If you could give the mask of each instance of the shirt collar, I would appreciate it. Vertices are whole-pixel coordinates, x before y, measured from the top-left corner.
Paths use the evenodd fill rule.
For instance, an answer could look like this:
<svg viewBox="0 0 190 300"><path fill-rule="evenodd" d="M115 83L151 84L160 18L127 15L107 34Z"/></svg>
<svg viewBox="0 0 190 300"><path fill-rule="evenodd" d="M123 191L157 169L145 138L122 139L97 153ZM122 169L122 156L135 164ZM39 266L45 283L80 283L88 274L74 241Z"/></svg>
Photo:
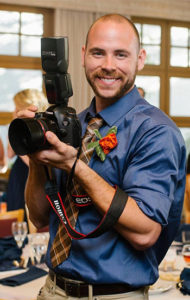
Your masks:
<svg viewBox="0 0 190 300"><path fill-rule="evenodd" d="M118 120L124 115L130 111L137 103L140 98L140 96L138 90L135 86L132 90L113 104L109 106L100 112L96 115L95 108L95 99L94 97L88 109L86 110L85 119L86 123L89 119L89 118L97 116L101 116L102 118L110 127L114 125L116 122Z"/></svg>

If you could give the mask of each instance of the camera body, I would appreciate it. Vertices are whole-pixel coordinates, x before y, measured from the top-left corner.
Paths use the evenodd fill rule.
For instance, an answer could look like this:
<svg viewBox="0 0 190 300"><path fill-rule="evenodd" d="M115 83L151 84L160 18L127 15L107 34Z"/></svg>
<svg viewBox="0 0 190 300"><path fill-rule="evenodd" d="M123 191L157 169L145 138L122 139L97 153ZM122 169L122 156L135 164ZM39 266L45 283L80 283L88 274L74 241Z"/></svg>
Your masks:
<svg viewBox="0 0 190 300"><path fill-rule="evenodd" d="M68 98L72 96L73 94L70 76L67 72L68 64L68 37L52 38L41 38L41 51L42 69L46 72L43 76L48 102L52 105L44 112L36 113L34 119L26 118L18 118L12 121L9 127L9 140L13 149L17 155L23 155L46 149L50 147L45 135L46 131L53 131L61 141L77 148L81 143L81 127L80 122L77 117L75 109L67 106L68 104Z"/></svg>

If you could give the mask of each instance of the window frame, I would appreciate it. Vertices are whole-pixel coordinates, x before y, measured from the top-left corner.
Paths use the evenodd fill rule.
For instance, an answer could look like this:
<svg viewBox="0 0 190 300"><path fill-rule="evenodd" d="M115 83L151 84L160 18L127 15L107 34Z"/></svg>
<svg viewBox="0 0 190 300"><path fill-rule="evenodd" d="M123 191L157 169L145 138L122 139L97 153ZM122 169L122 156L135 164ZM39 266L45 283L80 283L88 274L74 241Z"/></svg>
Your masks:
<svg viewBox="0 0 190 300"><path fill-rule="evenodd" d="M168 87L169 85L169 80L172 76L173 77L190 78L190 67L180 67L170 66L169 64L168 71ZM174 116L170 116L179 127L190 127L190 117L186 116L187 117L179 116L181 117ZM170 29L172 26L176 26L185 27L190 29L190 22L178 22L171 21L167 23ZM170 106L169 100L170 94L168 88L168 93L167 97L168 101L168 113L169 111L169 104ZM170 54L170 40L169 38L168 53L168 57Z"/></svg>
<svg viewBox="0 0 190 300"><path fill-rule="evenodd" d="M170 66L170 30L172 26L183 27L190 28L190 22L172 21L164 20L160 20L149 18L132 17L132 21L136 23L157 25L161 25L161 50L160 55L161 61L160 65L145 65L143 70L137 73L139 75L156 76L160 76L160 109L164 111L176 124L177 126L182 127L190 127L190 117L183 117L171 116L169 112L170 102L170 78L173 77L190 78L190 67L180 67Z"/></svg>
<svg viewBox="0 0 190 300"><path fill-rule="evenodd" d="M44 18L44 27L43 25L44 31L43 36L53 36L54 30L54 10L52 9L43 8L39 8L24 6L12 5L0 4L0 10L24 12L37 13L43 14ZM0 68L13 69L22 69L41 70L41 58L35 57L19 56L0 55ZM0 125L5 125L10 123L12 119L12 112L0 112Z"/></svg>

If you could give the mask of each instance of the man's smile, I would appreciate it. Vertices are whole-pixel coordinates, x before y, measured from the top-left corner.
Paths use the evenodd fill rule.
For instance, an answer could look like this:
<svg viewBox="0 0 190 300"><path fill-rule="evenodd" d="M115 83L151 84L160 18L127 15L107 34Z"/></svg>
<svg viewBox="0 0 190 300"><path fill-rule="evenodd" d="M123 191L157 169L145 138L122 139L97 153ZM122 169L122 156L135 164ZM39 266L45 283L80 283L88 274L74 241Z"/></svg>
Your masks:
<svg viewBox="0 0 190 300"><path fill-rule="evenodd" d="M119 78L112 78L100 77L98 76L97 78L99 81L100 82L103 84L111 86L112 85L119 81Z"/></svg>

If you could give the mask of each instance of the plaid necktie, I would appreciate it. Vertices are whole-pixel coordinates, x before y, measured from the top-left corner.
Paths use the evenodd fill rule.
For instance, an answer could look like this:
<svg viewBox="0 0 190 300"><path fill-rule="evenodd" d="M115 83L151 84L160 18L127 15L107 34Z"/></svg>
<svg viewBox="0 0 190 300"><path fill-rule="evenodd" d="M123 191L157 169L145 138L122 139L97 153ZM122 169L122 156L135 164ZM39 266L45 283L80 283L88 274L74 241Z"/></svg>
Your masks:
<svg viewBox="0 0 190 300"><path fill-rule="evenodd" d="M60 223L57 232L50 251L50 255L52 264L54 268L65 260L68 256L72 241L65 228L60 221ZM94 149L87 149L87 145L91 142L95 140L95 136L94 129L99 129L102 125L104 121L100 118L92 118L89 122L84 136L82 142L82 149L80 157L81 160L88 164L91 158ZM67 193L64 203L67 215L72 226L74 228L77 220L78 214L78 209L72 200L71 196ZM73 188L72 186L71 194L80 195L85 194L84 190L79 185L76 180L73 180Z"/></svg>

